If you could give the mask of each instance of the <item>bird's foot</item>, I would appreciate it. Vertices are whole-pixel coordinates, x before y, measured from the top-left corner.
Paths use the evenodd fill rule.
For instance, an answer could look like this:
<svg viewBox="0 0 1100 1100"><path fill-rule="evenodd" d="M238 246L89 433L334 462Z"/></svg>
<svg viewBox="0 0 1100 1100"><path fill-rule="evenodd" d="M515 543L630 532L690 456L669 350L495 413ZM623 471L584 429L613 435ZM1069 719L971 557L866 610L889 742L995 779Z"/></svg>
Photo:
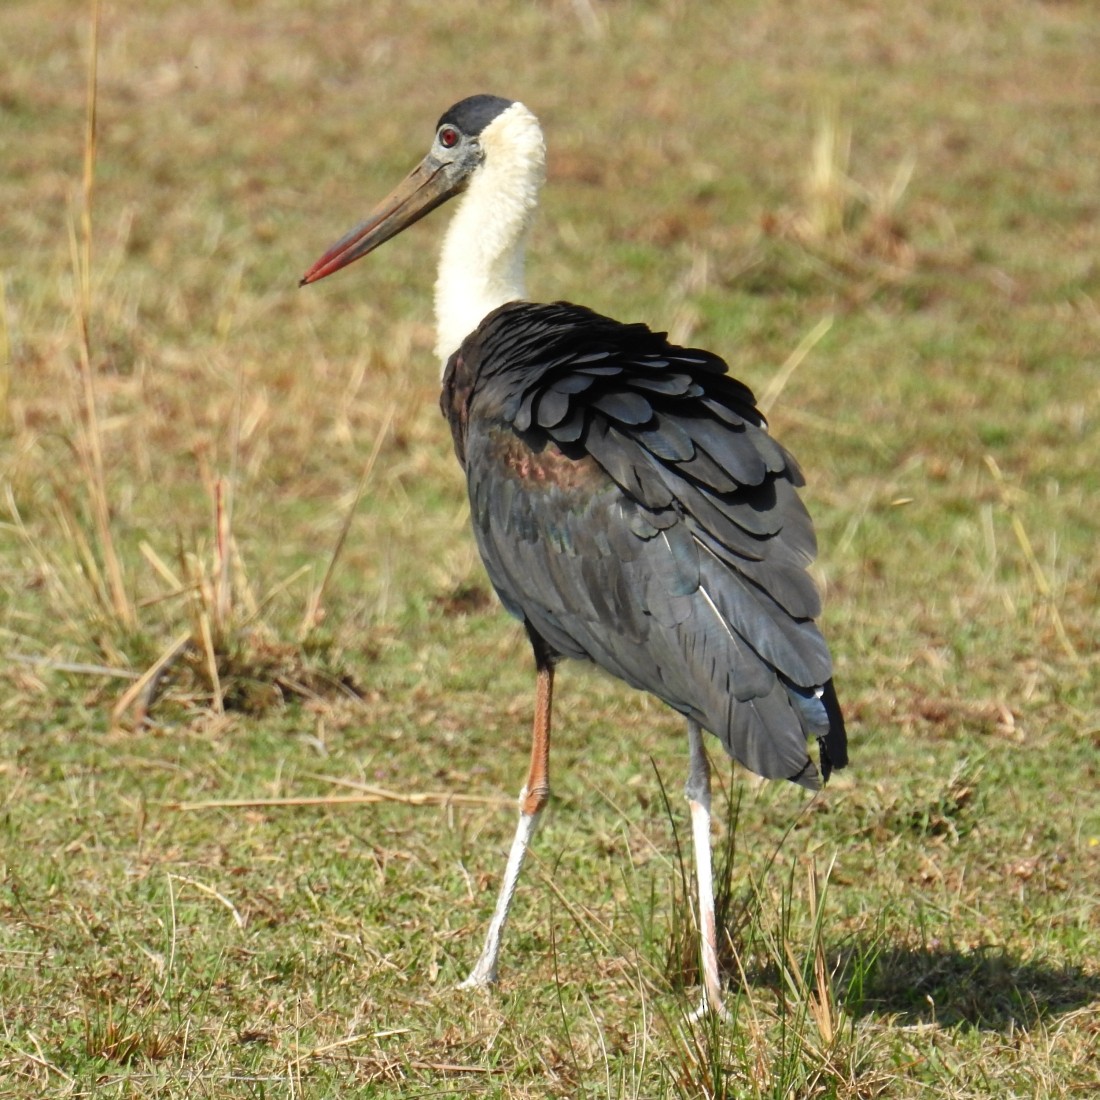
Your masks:
<svg viewBox="0 0 1100 1100"><path fill-rule="evenodd" d="M688 1021L693 1024L702 1022L712 1015L717 1016L719 1020L727 1023L730 1019L730 1014L723 1000L719 999L716 1004L712 1002L704 989L700 1004L688 1016Z"/></svg>
<svg viewBox="0 0 1100 1100"><path fill-rule="evenodd" d="M483 960L479 960L467 977L455 987L460 990L468 990L472 989L485 990L496 984L498 980L496 967L484 965Z"/></svg>

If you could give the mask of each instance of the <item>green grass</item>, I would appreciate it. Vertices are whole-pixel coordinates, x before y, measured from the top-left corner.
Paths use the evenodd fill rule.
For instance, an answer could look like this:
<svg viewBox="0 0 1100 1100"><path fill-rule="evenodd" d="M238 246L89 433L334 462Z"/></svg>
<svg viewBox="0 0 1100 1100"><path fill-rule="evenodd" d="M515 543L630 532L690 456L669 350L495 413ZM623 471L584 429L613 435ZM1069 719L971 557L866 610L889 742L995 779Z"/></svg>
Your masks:
<svg viewBox="0 0 1100 1100"><path fill-rule="evenodd" d="M89 21L85 5L12 0L0 39L0 1079L0 1097L295 1097L363 1096L907 1098L1090 1097L1100 1092L1100 554L1100 361L1100 133L1094 124L1100 30L1086 2L907 5L614 3L117 3L101 13L88 324L110 531L124 586L112 595L89 469L71 235L80 247ZM839 686L851 723L853 762L814 803L787 785L753 786L719 765L734 806L715 828L716 851L727 850L729 1023L686 1021L696 999L681 724L666 709L588 670L566 666L559 678L551 808L536 841L505 943L501 989L486 997L452 991L476 956L502 869L525 759L534 680L521 631L495 607L466 529L464 489L438 409L429 294L443 214L332 281L298 292L299 274L420 156L435 117L458 97L484 89L524 99L545 123L550 179L531 251L529 286L537 298L568 297L716 350L760 393L824 317L833 322L780 392L769 419L807 471ZM118 700L185 633L145 711ZM406 795L460 793L483 801L343 802L358 787ZM317 615L311 613L351 508L355 512ZM218 482L232 504L229 523L214 517Z"/></svg>

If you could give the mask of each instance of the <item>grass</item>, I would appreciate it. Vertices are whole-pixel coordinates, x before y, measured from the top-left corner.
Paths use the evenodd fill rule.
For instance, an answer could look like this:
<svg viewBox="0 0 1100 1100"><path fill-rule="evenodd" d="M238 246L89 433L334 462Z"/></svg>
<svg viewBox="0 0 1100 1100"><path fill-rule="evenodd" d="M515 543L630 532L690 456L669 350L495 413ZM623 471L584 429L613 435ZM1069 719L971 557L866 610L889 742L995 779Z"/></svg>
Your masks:
<svg viewBox="0 0 1100 1100"><path fill-rule="evenodd" d="M94 50L88 7L14 0L1 38L0 451L0 1095L18 1097L610 1096L615 1097L1092 1097L1100 1088L1100 926L1098 426L1097 28L1087 3L916 4L894 13L849 4L511 3L220 3L104 5ZM299 293L299 273L419 156L434 117L454 99L480 89L521 97L544 119L551 173L528 276L538 298L570 297L718 350L769 403L772 425L807 470L838 678L853 732L853 763L818 800L732 776L715 840L725 859L731 1022L688 1022L695 1000L681 725L659 705L578 667L559 677L553 804L536 843L505 944L502 988L486 998L451 991L478 951L514 820L509 801L522 781L533 680L519 629L496 610L467 532L463 488L436 405L429 271L443 220L430 220L346 275Z"/></svg>

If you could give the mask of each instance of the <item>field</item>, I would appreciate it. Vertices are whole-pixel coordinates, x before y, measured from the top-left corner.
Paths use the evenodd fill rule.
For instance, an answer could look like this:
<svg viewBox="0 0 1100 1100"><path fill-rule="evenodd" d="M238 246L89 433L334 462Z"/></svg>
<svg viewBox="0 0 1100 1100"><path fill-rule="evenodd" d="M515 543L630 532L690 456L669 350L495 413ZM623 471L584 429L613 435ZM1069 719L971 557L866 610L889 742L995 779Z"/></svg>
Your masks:
<svg viewBox="0 0 1100 1100"><path fill-rule="evenodd" d="M0 1097L194 1097L1081 1098L1100 1096L1100 83L1100 22L1089 0L690 3L685 0L371 0L115 0L96 6L67 0L6 0L0 43ZM541 117L550 149L549 177L527 269L533 298L569 298L719 352L768 404L772 431L800 458L821 547L817 567L853 760L815 800L789 784L757 784L712 754L724 791L715 817L731 1019L691 1022L697 995L681 720L589 668L564 666L558 679L552 798L512 914L498 989L486 996L454 990L481 948L526 766L534 677L522 630L497 607L468 533L464 486L439 409L430 297L445 210L335 278L299 291L300 274L422 155L443 109L478 90L522 99Z"/></svg>

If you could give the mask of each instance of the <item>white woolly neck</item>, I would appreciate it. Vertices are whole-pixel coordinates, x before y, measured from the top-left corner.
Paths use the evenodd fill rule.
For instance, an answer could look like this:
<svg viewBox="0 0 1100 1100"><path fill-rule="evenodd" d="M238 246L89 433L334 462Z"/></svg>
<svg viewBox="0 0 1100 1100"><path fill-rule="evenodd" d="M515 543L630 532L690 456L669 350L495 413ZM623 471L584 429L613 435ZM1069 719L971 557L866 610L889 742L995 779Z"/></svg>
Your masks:
<svg viewBox="0 0 1100 1100"><path fill-rule="evenodd" d="M435 290L437 340L436 351L443 364L490 311L505 303L525 297L524 266L526 236L533 220L540 189L545 175L545 145L537 119L525 106L516 102L490 123L479 136L485 159L472 176L444 239Z"/></svg>

